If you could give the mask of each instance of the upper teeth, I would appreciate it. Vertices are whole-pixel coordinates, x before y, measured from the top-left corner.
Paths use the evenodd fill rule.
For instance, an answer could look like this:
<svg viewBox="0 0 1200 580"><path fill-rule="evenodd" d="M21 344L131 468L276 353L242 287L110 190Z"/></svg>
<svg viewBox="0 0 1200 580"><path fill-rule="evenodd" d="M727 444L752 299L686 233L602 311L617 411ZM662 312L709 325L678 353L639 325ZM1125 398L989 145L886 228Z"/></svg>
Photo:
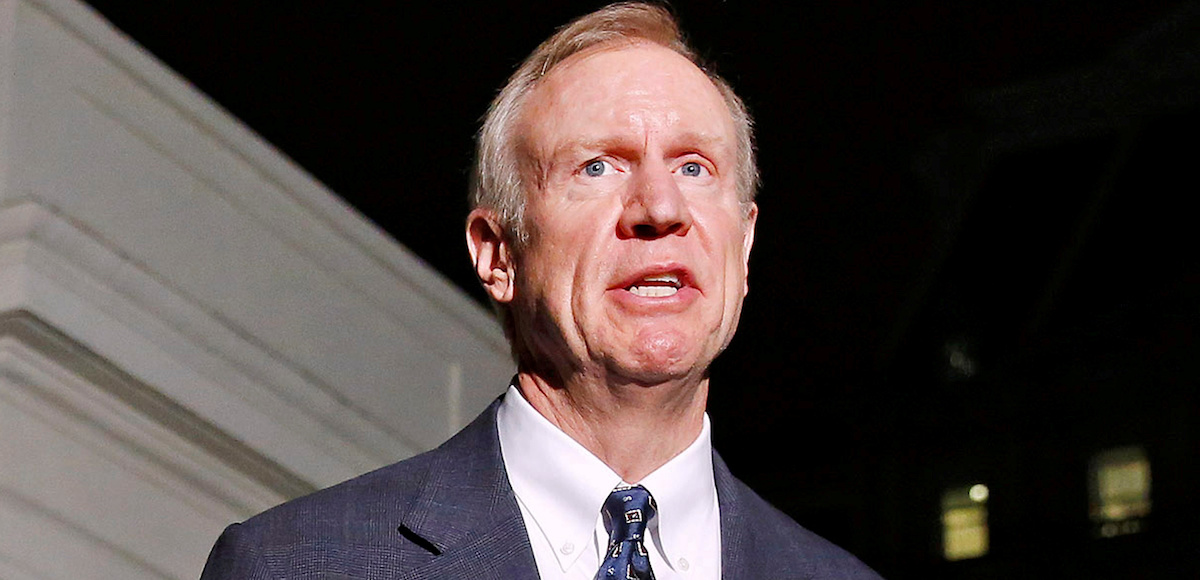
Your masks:
<svg viewBox="0 0 1200 580"><path fill-rule="evenodd" d="M673 274L663 274L646 277L640 282L629 287L629 291L636 295L646 297L662 297L674 295L678 290L681 285L677 276Z"/></svg>
<svg viewBox="0 0 1200 580"><path fill-rule="evenodd" d="M644 279L645 282L657 282L668 283L678 287L680 284L677 276L673 274L660 274L662 275L649 276Z"/></svg>

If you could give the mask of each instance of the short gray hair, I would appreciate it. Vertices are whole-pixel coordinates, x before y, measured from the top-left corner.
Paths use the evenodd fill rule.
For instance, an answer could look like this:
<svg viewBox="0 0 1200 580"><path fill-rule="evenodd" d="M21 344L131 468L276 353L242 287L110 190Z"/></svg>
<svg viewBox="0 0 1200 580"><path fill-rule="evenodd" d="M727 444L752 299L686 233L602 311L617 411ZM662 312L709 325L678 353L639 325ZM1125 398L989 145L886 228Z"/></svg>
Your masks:
<svg viewBox="0 0 1200 580"><path fill-rule="evenodd" d="M529 232L524 220L526 160L521 158L519 129L523 104L542 78L570 56L597 46L621 41L634 42L643 41L661 45L687 58L709 77L724 99L734 122L738 145L737 191L746 212L757 191L758 177L753 141L752 120L744 104L725 80L703 64L695 52L686 42L673 14L663 6L640 2L620 2L581 17L561 28L533 51L518 68L491 104L477 138L476 156L470 196L470 208L485 208L493 211L510 242L518 249L528 242Z"/></svg>

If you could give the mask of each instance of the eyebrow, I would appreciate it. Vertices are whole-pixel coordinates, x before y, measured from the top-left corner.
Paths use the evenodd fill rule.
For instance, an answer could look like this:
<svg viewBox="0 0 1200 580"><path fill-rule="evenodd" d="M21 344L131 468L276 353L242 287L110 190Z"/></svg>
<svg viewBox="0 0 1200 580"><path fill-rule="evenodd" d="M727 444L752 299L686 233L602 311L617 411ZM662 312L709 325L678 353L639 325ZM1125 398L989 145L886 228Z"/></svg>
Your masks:
<svg viewBox="0 0 1200 580"><path fill-rule="evenodd" d="M564 142L551 150L548 160L559 160L581 151L601 151L608 152L612 151L621 152L633 151L639 148L640 144L633 140L626 137L608 137L604 138L578 138Z"/></svg>
<svg viewBox="0 0 1200 580"><path fill-rule="evenodd" d="M633 151L641 148L641 143L623 136L601 138L581 138L568 141L554 148L547 159L555 160L576 151ZM710 133L686 132L673 138L667 145L667 151L671 152L696 150L707 150L720 147L727 141L721 137Z"/></svg>

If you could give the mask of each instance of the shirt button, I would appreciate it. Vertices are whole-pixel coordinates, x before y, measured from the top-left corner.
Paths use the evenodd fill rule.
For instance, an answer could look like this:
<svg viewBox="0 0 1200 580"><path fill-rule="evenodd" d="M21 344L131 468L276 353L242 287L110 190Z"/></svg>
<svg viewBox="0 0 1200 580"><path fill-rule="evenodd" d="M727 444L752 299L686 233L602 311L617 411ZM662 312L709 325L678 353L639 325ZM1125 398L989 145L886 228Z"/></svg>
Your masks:
<svg viewBox="0 0 1200 580"><path fill-rule="evenodd" d="M683 571L688 571L690 564L686 558L679 558L677 563L679 568Z"/></svg>
<svg viewBox="0 0 1200 580"><path fill-rule="evenodd" d="M560 548L560 552L565 555L571 554L575 549L574 543L569 542L565 542Z"/></svg>

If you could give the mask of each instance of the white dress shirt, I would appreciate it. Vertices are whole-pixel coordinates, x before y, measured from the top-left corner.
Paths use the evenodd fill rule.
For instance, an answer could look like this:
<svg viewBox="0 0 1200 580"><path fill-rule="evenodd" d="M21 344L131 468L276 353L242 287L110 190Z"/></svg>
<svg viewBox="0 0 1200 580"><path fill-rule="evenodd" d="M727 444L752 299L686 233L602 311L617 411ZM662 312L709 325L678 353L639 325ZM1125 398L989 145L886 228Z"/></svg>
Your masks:
<svg viewBox="0 0 1200 580"><path fill-rule="evenodd" d="M720 517L713 472L709 417L705 414L701 433L690 446L639 482L623 482L621 477L594 455L541 415L526 401L515 386L510 386L498 411L498 430L504 466L519 504L541 580L594 580L609 540L600 509L611 491L621 483L643 485L655 499L659 511L648 527L648 549L651 565L658 580L720 580Z"/></svg>

